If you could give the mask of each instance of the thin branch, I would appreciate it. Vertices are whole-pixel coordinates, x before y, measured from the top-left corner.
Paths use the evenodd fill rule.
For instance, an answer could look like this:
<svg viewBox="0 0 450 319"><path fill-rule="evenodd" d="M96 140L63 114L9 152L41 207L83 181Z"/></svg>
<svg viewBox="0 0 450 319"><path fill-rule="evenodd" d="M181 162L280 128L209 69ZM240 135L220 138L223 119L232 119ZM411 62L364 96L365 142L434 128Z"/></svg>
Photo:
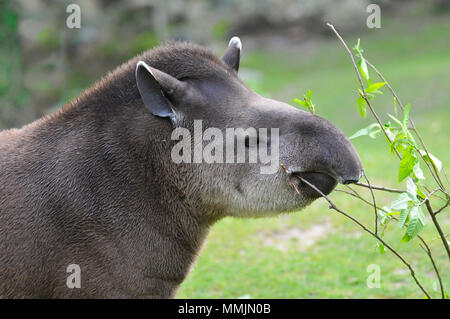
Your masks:
<svg viewBox="0 0 450 319"><path fill-rule="evenodd" d="M445 209L450 203L450 199L448 200L447 200L446 204L436 211L434 213L435 216Z"/></svg>
<svg viewBox="0 0 450 319"><path fill-rule="evenodd" d="M419 287L429 299L430 296L418 280L412 267L399 253L382 239L378 234L378 220L377 207L374 194L373 189L395 193L404 193L404 191L382 187L372 187L366 176L367 184L358 183L360 186L370 188L373 204L364 199L355 191L349 187L352 192L344 192L359 198L375 208L375 232L373 232L358 220L340 209L324 194L315 186L300 176L295 176L300 180L315 190L329 202L330 208L342 214L356 223L362 228L380 241L406 265L410 271L411 275ZM437 190L430 192L423 200L431 217L436 228L437 229L446 249L450 260L450 255L448 243L436 218L436 214L442 211L448 204L450 200L450 196L446 191L435 165L431 162L425 161L425 156L431 159L429 152L413 121L410 120L412 130L418 138L424 150L424 155L417 149L421 158L428 167L431 174L438 185L440 190L446 195L447 203L436 212L433 212L429 199ZM354 55L333 25L326 23L335 34L341 42L349 55L361 88L359 91L360 95L365 101L367 106L379 125L384 134L400 160L402 157L387 133L380 119L369 101L360 72L355 61ZM438 278L441 288L441 293L444 298L445 294L441 278L430 249L422 237L418 236L424 246L420 245L426 252L429 257ZM393 95L395 100L399 103L400 108L404 113L404 107L397 95L390 85L381 74L371 63L366 61L369 65L378 75L386 85ZM298 192L297 186L291 179L291 183L295 186L296 191ZM394 219L397 218L390 216Z"/></svg>
<svg viewBox="0 0 450 319"><path fill-rule="evenodd" d="M446 250L448 256L450 261L450 250L448 242L445 236L439 223L428 199L425 202L425 204L432 220L440 236Z"/></svg>
<svg viewBox="0 0 450 319"><path fill-rule="evenodd" d="M380 241L382 244L398 257L409 270L411 275L418 286L427 297L427 298L431 299L431 297L427 291L422 285L417 278L414 270L410 264L392 247L387 243L379 236L373 232L369 229L357 219L338 208L333 201L322 192L314 185L309 182L298 175L294 176L301 181L306 184L317 192L324 198L327 200L330 205L330 208L338 212L346 217L350 219L357 224L364 230ZM281 163L281 166L287 174L286 168ZM293 185L295 185L296 191L298 190L294 182Z"/></svg>
<svg viewBox="0 0 450 319"><path fill-rule="evenodd" d="M355 185L367 188L371 188L372 189L377 190L394 193L405 193L405 191L403 190L396 189L379 186L374 185L370 185L358 182L359 183L355 183Z"/></svg>
<svg viewBox="0 0 450 319"><path fill-rule="evenodd" d="M434 194L432 195L444 201L450 200L450 198L447 199L440 196L436 194ZM421 187L423 187L427 192L431 192L431 191L427 186L422 184ZM442 189L439 190L442 192ZM445 193L444 194L445 196Z"/></svg>
<svg viewBox="0 0 450 319"><path fill-rule="evenodd" d="M347 187L351 189L354 193L345 190L339 189L335 189L334 191L345 193L354 197L357 198L370 206L382 211L387 214L391 213L382 208L375 205L364 198L355 191L346 185Z"/></svg>
<svg viewBox="0 0 450 319"><path fill-rule="evenodd" d="M351 60L360 84L361 88L362 96L365 100L372 114L380 126L388 141L392 144L392 141L386 132L378 116L372 107L367 97L361 75L355 62L354 56L343 39L340 35L336 30L332 24L326 23L332 30L336 35L343 45L350 56ZM429 200L428 199L425 203L435 226L439 233L446 249L450 260L450 251L447 242L440 226L432 210ZM423 155L419 152L420 155L426 164L429 168L431 173L439 186L442 192L446 194L448 199L450 197L442 183L438 173L436 167L431 168L429 164L425 159ZM415 128L414 124L411 120L410 122L414 129L422 144L429 159L431 158L421 137L417 132ZM394 149L398 157L401 159L401 157L396 148L394 146ZM395 93L394 97L399 101L399 100ZM436 175L434 177L433 170ZM402 108L403 111L403 105Z"/></svg>
<svg viewBox="0 0 450 319"><path fill-rule="evenodd" d="M442 296L445 298L445 293L440 273L434 260L431 250L428 245L424 239L424 238L419 235L416 235L426 248L426 249L421 246L427 254L430 259L439 282ZM344 190L336 189L336 191L342 192L350 195L359 199L370 206L372 206L379 210L384 211L382 212L389 213L387 211L382 208L378 207L372 203L371 203L364 198L356 191L346 184L345 186L349 188L352 192L349 192ZM398 221L398 219L391 215L390 216L393 220ZM385 226L385 228L387 227L388 223L388 221ZM404 227L407 227L406 223ZM384 229L383 232L384 234Z"/></svg>
<svg viewBox="0 0 450 319"><path fill-rule="evenodd" d="M435 189L427 194L425 198L418 206L424 205L423 204L427 201L428 201L431 196L436 192L440 190L440 188L436 188L438 189Z"/></svg>
<svg viewBox="0 0 450 319"><path fill-rule="evenodd" d="M366 175L364 171L363 170L363 175L366 181L367 181L368 187L370 190L372 198L374 208L375 220L375 234L378 235L378 218L376 202L372 187L371 186L370 182Z"/></svg>
<svg viewBox="0 0 450 319"><path fill-rule="evenodd" d="M350 57L359 81L363 94L362 96L366 102L367 105L372 114L380 126L383 132L390 144L392 144L392 141L388 135L380 119L374 110L368 99L366 94L364 85L359 71L355 61L352 53L343 39L334 27L334 26L329 23L326 24L332 29L332 30L344 46ZM395 152L397 155L399 159L403 158L401 156L395 147L394 148Z"/></svg>
<svg viewBox="0 0 450 319"><path fill-rule="evenodd" d="M433 266L435 272L438 279L439 284L441 292L441 295L442 299L445 299L445 293L444 288L440 274L440 273L435 262L434 258L433 258L431 250L427 244L423 239L422 237L418 236L418 237L422 242L425 247L425 248L421 246L427 254L428 255Z"/></svg>
<svg viewBox="0 0 450 319"><path fill-rule="evenodd" d="M396 93L382 74L378 70L375 66L365 59L366 63L374 70L376 74L380 77L381 81L385 82L387 87L398 103L402 111L404 110L404 106ZM445 189L441 180L438 172L435 166L433 165L430 167L429 163L425 160L424 156L419 152L422 159L428 167L433 177L436 181L439 186L444 190ZM415 125L413 120L410 117L409 122L411 124L412 128L419 140L423 148L429 159L431 159L429 152L424 142Z"/></svg>
<svg viewBox="0 0 450 319"><path fill-rule="evenodd" d="M315 186L306 180L299 176L295 176L303 182L316 191L323 197L327 200L330 205L330 208L340 213L350 219L357 224L364 230L370 234L377 239L401 260L409 270L411 275L416 283L425 295L431 300L431 297L426 290L418 280L415 274L415 272L411 265L392 247L387 243L380 237L369 229L357 219L338 208L332 200L324 194Z"/></svg>
<svg viewBox="0 0 450 319"><path fill-rule="evenodd" d="M448 185L449 184L450 184L449 178L448 177L444 168L443 167L442 171L446 179Z"/></svg>

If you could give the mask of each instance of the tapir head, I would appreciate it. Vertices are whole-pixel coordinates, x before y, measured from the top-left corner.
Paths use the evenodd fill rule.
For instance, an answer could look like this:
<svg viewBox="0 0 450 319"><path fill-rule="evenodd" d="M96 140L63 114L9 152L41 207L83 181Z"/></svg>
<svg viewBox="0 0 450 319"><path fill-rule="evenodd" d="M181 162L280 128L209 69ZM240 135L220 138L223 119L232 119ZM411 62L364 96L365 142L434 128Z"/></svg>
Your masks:
<svg viewBox="0 0 450 319"><path fill-rule="evenodd" d="M220 212L225 215L246 216L259 216L297 210L309 204L320 195L299 179L294 179L300 194L295 191L291 183L291 177L299 175L313 184L326 194L330 193L338 183L353 183L358 181L362 174L362 165L355 149L340 129L327 120L279 101L262 97L248 88L238 76L239 63L242 45L240 39L234 36L221 60L205 49L189 44L181 44L158 48L148 57L142 56L136 66L136 82L143 104L158 120L170 122L171 132L167 132L174 143L169 157L164 160L179 168L181 174L187 174L190 196L197 196L203 207ZM281 168L282 163L287 171Z"/></svg>

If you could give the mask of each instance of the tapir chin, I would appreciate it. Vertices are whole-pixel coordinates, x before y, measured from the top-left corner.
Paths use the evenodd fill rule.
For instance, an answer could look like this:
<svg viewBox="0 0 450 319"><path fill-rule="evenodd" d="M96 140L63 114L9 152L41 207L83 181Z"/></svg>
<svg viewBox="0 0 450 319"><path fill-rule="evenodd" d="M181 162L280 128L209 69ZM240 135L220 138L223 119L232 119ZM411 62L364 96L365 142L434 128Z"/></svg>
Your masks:
<svg viewBox="0 0 450 319"><path fill-rule="evenodd" d="M339 128L325 119L278 101L260 96L247 87L238 75L242 44L238 37L233 37L221 59L203 47L188 43L169 43L147 51L120 66L59 110L19 129L11 129L0 133L0 296L6 298L172 298L188 273L212 224L226 216L249 217L273 216L280 213L297 211L321 196L300 179L294 179L299 193L291 186L291 176L300 176L328 195L338 183L357 182L362 174L362 165L355 149ZM173 138L174 129L184 128L193 134L195 121L201 121L203 130L215 128L223 132L228 128L243 128L238 135L250 128L260 132L260 128L277 129L278 135L257 136L256 143L245 143L246 152L264 146L278 155L277 169L269 174L261 173L262 162L239 162L173 161L173 147L181 141ZM201 142L192 142L186 152L208 143L204 136Z"/></svg>

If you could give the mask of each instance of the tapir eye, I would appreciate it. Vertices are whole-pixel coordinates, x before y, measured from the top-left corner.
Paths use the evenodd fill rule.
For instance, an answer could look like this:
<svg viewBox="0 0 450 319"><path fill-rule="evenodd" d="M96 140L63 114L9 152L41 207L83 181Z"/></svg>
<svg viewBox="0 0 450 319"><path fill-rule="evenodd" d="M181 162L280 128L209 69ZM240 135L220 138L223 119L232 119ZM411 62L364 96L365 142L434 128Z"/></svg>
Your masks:
<svg viewBox="0 0 450 319"><path fill-rule="evenodd" d="M247 134L245 137L245 147L248 148L250 147L250 138ZM259 146L259 135L257 135L256 138L256 145Z"/></svg>
<svg viewBox="0 0 450 319"><path fill-rule="evenodd" d="M260 143L266 143L268 149L270 149L270 146L271 142L269 137L267 137L267 140L261 140L259 134L257 134L256 139L256 144L258 148L260 145ZM250 147L250 138L247 134L245 137L244 143L245 141L245 147L248 148Z"/></svg>

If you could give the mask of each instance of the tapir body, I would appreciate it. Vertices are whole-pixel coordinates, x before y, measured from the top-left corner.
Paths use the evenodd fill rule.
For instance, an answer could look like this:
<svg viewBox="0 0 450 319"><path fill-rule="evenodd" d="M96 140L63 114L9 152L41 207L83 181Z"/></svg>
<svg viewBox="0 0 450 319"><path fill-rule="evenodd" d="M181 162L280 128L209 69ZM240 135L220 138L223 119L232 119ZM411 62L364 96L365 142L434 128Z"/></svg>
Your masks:
<svg viewBox="0 0 450 319"><path fill-rule="evenodd" d="M0 132L0 296L4 298L171 298L188 273L212 224L225 216L258 217L299 210L320 196L316 192L299 182L300 196L293 189L287 174L300 173L328 194L338 182L351 182L359 179L363 169L355 150L341 131L328 121L280 102L264 98L251 91L237 76L242 43L235 37L221 60L207 50L193 44L173 43L148 51L124 64L58 111L21 128ZM280 159L288 170L266 175L260 174L260 164L206 163L174 163L171 152L175 143L171 135L175 127L184 127L192 131L194 120L202 120L205 127L279 128L278 141L263 141L279 147Z"/></svg>

